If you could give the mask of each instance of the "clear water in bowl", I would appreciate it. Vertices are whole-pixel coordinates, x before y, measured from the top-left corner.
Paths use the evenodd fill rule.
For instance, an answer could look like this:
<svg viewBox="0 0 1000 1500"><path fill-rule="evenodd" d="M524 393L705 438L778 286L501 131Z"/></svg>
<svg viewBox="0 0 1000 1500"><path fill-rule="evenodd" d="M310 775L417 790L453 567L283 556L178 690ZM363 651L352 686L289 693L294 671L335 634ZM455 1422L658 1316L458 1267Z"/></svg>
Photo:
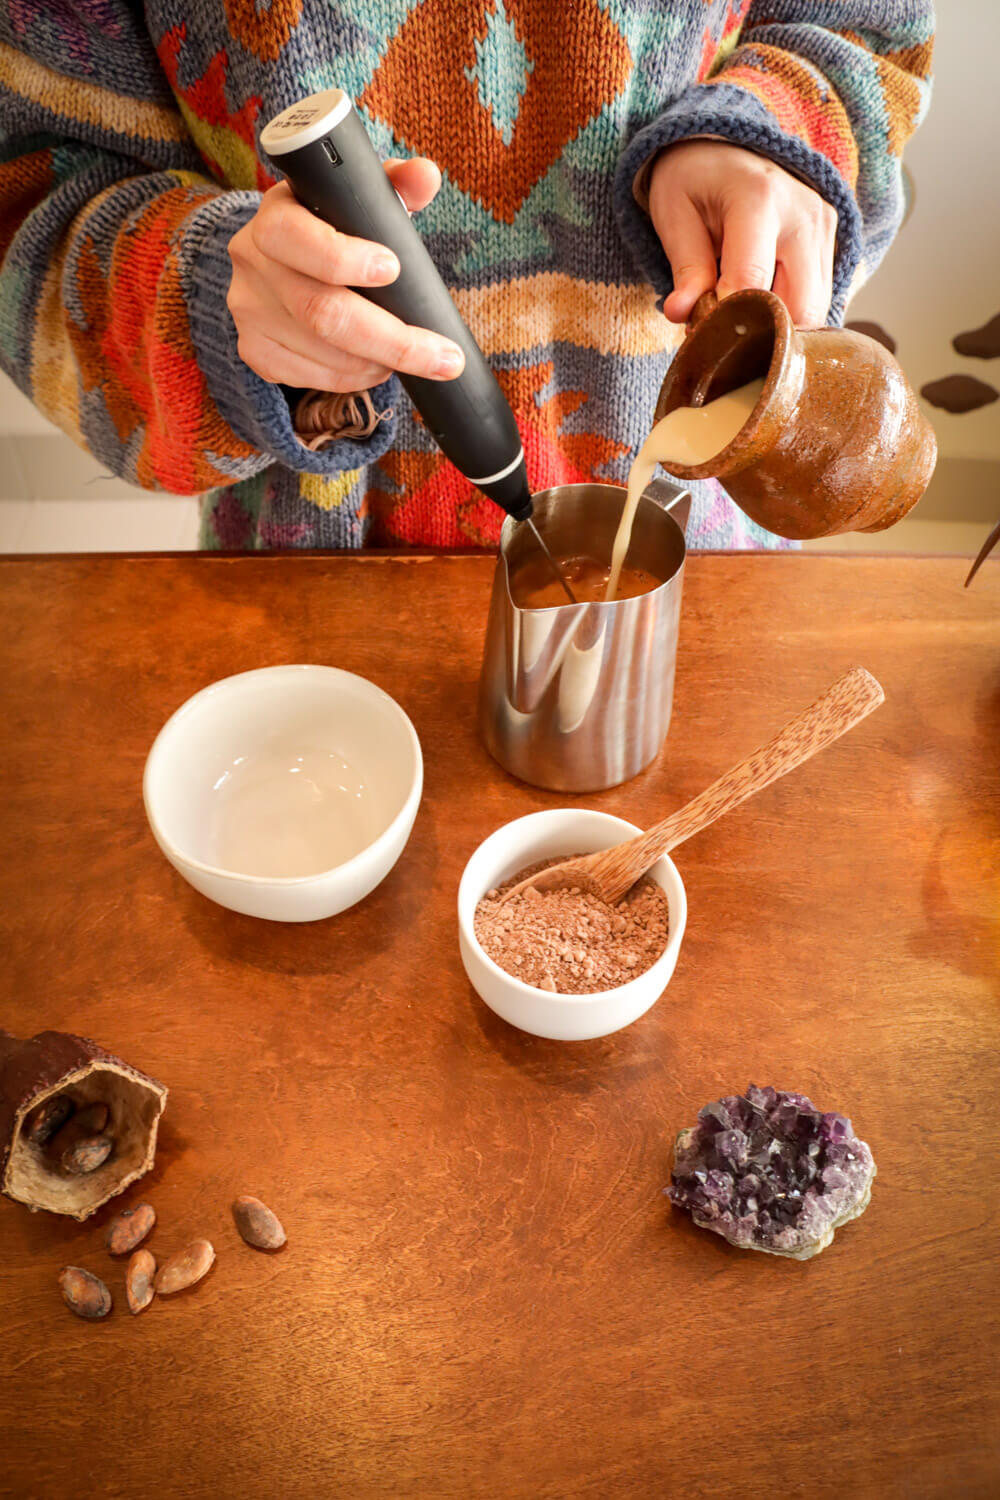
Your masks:
<svg viewBox="0 0 1000 1500"><path fill-rule="evenodd" d="M213 785L208 827L209 863L236 873L274 878L300 877L319 874L347 861L372 843L382 829L374 799L361 774L342 757L325 749L269 747L255 754L236 757Z"/></svg>

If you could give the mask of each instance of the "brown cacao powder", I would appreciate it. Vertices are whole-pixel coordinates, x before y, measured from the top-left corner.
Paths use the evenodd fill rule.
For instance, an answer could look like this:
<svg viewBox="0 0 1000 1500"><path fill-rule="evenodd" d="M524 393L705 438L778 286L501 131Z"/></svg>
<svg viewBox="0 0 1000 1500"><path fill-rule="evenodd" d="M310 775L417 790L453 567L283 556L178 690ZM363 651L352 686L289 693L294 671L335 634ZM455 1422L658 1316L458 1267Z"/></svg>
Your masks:
<svg viewBox="0 0 1000 1500"><path fill-rule="evenodd" d="M490 958L513 977L537 988L564 994L598 993L625 984L650 968L665 950L669 934L668 904L663 889L645 875L615 907L577 889L543 892L530 888L501 905L501 897L519 881L560 861L549 860L528 867L482 898L473 917L476 938Z"/></svg>

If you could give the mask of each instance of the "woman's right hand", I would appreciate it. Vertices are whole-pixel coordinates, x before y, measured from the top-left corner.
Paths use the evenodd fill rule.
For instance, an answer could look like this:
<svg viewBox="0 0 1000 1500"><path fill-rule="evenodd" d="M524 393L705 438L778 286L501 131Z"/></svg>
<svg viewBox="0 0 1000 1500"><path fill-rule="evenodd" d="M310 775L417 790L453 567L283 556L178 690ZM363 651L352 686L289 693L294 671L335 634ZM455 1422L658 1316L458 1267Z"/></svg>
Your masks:
<svg viewBox="0 0 1000 1500"><path fill-rule="evenodd" d="M369 389L387 378L391 371L444 380L461 374L465 358L458 345L428 330L409 326L349 288L388 285L399 275L398 260L386 247L337 232L297 202L285 181L265 192L256 214L228 243L233 272L226 301L238 332L238 354L262 379L295 387L344 393ZM436 165L425 158L385 163L387 173L411 212L432 201L442 181Z"/></svg>

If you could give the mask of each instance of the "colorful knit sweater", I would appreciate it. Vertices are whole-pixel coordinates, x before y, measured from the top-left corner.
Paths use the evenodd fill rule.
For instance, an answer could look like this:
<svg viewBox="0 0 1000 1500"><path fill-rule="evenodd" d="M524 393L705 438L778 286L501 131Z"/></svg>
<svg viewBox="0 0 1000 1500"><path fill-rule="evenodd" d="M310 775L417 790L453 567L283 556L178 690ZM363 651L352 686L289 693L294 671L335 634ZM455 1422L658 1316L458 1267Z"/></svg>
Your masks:
<svg viewBox="0 0 1000 1500"><path fill-rule="evenodd" d="M294 433L288 395L243 364L225 298L232 270L226 248L273 180L256 149L259 128L296 98L337 84L353 96L382 155L428 154L443 169L443 189L418 221L431 253L506 391L520 424L532 488L601 477L620 482L648 426L676 336L656 302L671 286L670 266L631 188L639 168L661 146L708 134L760 152L813 186L839 214L832 322L842 318L850 286L878 264L902 216L900 150L927 106L933 20L931 0L204 0L0 0L0 357L4 367L44 412L120 476L146 487L205 495L203 544L228 549L424 544L458 547L494 543L503 516L443 459L393 379L373 393L376 408L395 412L366 439L343 439L314 453ZM776 546L711 483L699 486L689 535L695 546Z"/></svg>

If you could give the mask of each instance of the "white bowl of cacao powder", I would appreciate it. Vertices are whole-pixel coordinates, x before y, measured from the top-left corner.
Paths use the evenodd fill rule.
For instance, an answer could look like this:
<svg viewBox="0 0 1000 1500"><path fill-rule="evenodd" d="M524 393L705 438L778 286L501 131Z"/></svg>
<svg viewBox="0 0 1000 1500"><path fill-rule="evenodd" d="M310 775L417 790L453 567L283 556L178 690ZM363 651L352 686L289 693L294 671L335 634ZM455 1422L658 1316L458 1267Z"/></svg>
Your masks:
<svg viewBox="0 0 1000 1500"><path fill-rule="evenodd" d="M482 901L521 873L544 862L605 849L643 831L624 820L592 809L566 808L536 812L502 826L481 844L469 860L460 883L458 903L460 953L470 983L488 1007L511 1024L531 1034L554 1040L583 1040L605 1036L627 1026L652 1007L673 976L686 924L686 895L679 872L668 857L661 858L648 874L654 889L631 893L625 902L635 901L634 921L624 903L614 929L621 946L621 957L615 954L616 941L605 941L588 959L578 954L587 971L586 990L572 993L552 989L549 974L539 974L539 960L530 950L518 954L516 926L512 938L511 967L519 965L539 983L525 982L492 958L476 935L476 913ZM660 891L666 899L667 929L655 928L665 945L651 963L653 931L661 907ZM635 964L636 976L619 983L628 959ZM561 905L569 912L569 902L552 907L554 921L559 921ZM597 987L609 976L610 988ZM564 951L576 941L570 936Z"/></svg>

